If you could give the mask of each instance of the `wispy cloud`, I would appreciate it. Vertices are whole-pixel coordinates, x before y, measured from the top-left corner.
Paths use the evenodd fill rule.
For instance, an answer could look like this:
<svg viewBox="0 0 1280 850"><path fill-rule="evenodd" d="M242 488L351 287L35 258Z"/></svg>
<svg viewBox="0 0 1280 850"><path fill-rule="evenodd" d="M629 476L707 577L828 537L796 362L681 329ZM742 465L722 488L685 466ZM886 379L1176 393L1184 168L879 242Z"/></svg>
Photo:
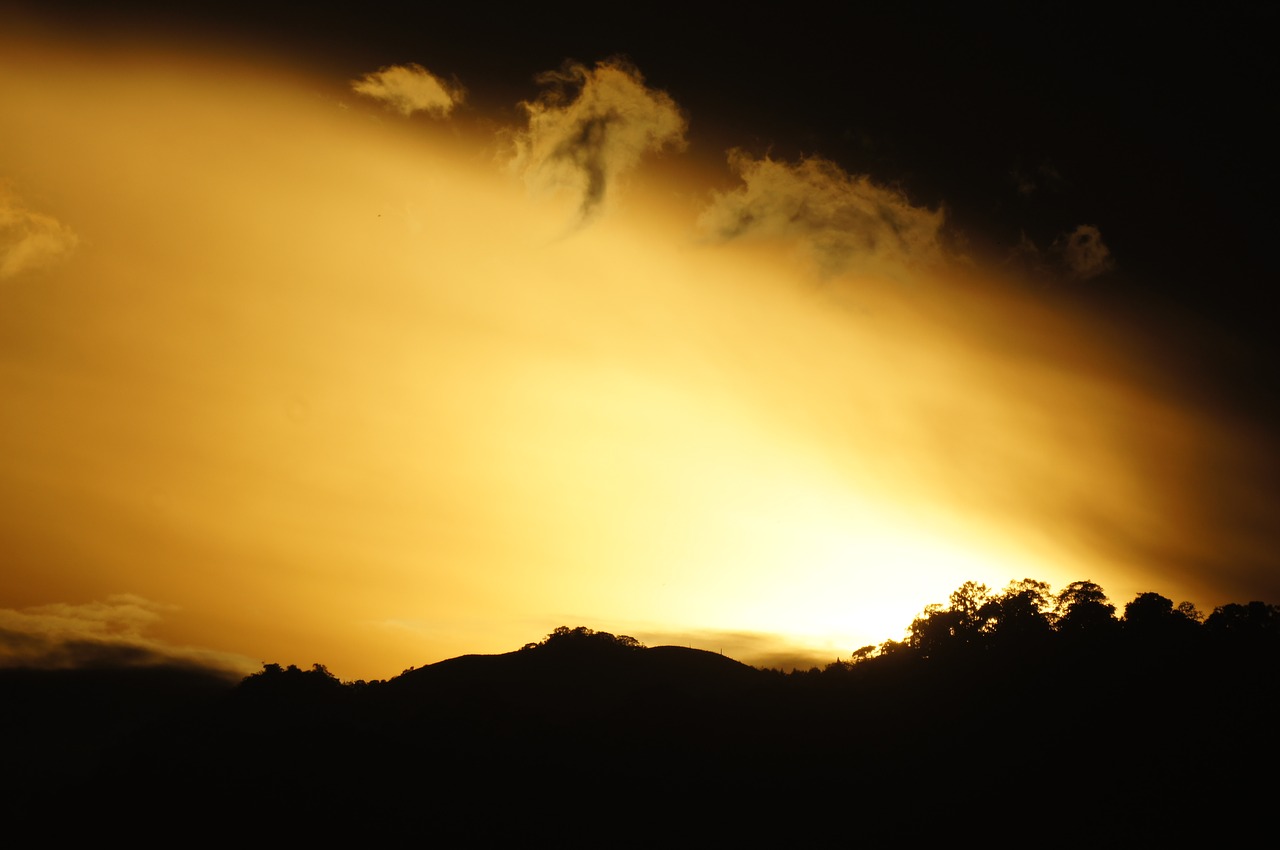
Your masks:
<svg viewBox="0 0 1280 850"><path fill-rule="evenodd" d="M742 178L742 185L730 191L716 194L699 219L699 226L720 240L754 236L795 238L807 246L825 273L833 274L850 270L883 271L929 263L940 257L939 232L945 217L943 211L914 206L901 191L874 183L868 176L849 174L834 163L819 157L810 157L793 164L765 157L757 159L737 149L729 152L729 165Z"/></svg>
<svg viewBox="0 0 1280 850"><path fill-rule="evenodd" d="M465 89L455 82L445 82L418 64L411 64L386 66L376 72L367 74L351 83L352 89L358 93L380 101L407 117L416 112L426 112L437 117L446 117L451 110L465 99Z"/></svg>
<svg viewBox="0 0 1280 850"><path fill-rule="evenodd" d="M521 104L528 117L528 128L515 134L511 166L536 191L568 191L579 197L580 216L584 220L596 213L621 176L635 167L643 155L669 148L683 148L687 123L677 104L664 92L648 88L639 72L621 59L598 63L594 68L569 62L560 70L542 74L537 80L547 87L537 100Z"/></svg>
<svg viewBox="0 0 1280 850"><path fill-rule="evenodd" d="M171 608L132 594L117 594L100 601L81 604L58 603L19 609L0 609L0 667L30 667L60 669L173 665L210 668L241 674L253 671L258 665L246 657L199 648L176 646L147 634Z"/></svg>
<svg viewBox="0 0 1280 850"><path fill-rule="evenodd" d="M52 216L27 209L16 196L0 188L0 281L27 271L47 266L65 257L75 248L79 240L73 230Z"/></svg>
<svg viewBox="0 0 1280 850"><path fill-rule="evenodd" d="M1115 264L1109 249L1103 241L1099 229L1091 225L1080 225L1070 232L1058 235L1050 244L1047 249L1043 249L1023 232L1017 245L1012 248L1005 257L1005 262L1029 277L1063 277L1079 280L1088 280L1114 268Z"/></svg>
<svg viewBox="0 0 1280 850"><path fill-rule="evenodd" d="M1070 274L1078 279L1089 279L1109 270L1114 266L1110 251L1103 241L1099 229L1091 225L1079 225L1070 233L1059 237L1054 243L1053 248L1061 254L1063 263Z"/></svg>

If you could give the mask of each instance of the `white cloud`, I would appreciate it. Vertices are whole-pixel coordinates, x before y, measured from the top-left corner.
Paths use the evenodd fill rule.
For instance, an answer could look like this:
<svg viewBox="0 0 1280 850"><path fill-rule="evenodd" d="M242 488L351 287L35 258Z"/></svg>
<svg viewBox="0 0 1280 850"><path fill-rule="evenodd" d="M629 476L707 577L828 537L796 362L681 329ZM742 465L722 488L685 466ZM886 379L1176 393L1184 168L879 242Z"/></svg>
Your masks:
<svg viewBox="0 0 1280 850"><path fill-rule="evenodd" d="M514 136L513 170L523 175L529 187L538 191L568 191L578 196L583 220L596 213L621 176L635 167L643 155L670 147L678 149L685 145L686 119L668 94L646 87L639 72L624 62L616 60L597 64L593 70L579 64L567 64L562 70L541 75L538 81L549 86L536 101L522 103L528 117L528 127ZM576 95L570 98L565 89L576 89Z"/></svg>
<svg viewBox="0 0 1280 850"><path fill-rule="evenodd" d="M1114 265L1110 251L1103 241L1099 229L1091 225L1080 225L1070 233L1055 240L1054 248L1061 253L1064 264L1072 275L1080 279L1089 279L1111 269Z"/></svg>
<svg viewBox="0 0 1280 850"><path fill-rule="evenodd" d="M447 116L453 108L465 99L465 90L456 83L446 83L419 65L411 63L404 65L393 65L365 75L351 84L355 92L375 99L398 111L406 117L420 111L439 117Z"/></svg>
<svg viewBox="0 0 1280 850"><path fill-rule="evenodd" d="M828 160L813 156L793 164L766 158L757 159L739 150L729 151L729 164L742 180L742 185L730 191L716 194L699 219L699 226L721 240L755 236L796 238L808 247L826 274L850 270L883 271L930 263L940 258L939 233L945 213L912 205L901 191L875 184L865 175L850 175Z"/></svg>
<svg viewBox="0 0 1280 850"><path fill-rule="evenodd" d="M162 619L163 613L174 609L131 594L117 594L100 601L81 604L57 603L20 609L0 609L0 667L33 667L59 669L101 667L176 665L204 667L244 674L258 666L246 657L199 648L175 646L146 633Z"/></svg>
<svg viewBox="0 0 1280 850"><path fill-rule="evenodd" d="M26 209L15 196L0 188L0 281L27 271L47 266L65 257L75 248L79 240L74 231L51 216Z"/></svg>

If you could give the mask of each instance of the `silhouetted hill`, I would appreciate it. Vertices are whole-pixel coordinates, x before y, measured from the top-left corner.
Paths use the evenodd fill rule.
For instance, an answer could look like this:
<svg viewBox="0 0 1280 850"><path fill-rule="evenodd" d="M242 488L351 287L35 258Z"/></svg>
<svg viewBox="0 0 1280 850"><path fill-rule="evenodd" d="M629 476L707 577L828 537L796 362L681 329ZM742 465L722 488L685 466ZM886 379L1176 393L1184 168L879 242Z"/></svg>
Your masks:
<svg viewBox="0 0 1280 850"><path fill-rule="evenodd" d="M77 752L75 764L51 761L25 784L9 773L8 802L55 809L69 799L122 807L141 797L183 819L204 817L210 810L320 811L360 824L395 822L414 812L417 836L466 846L553 835L561 844L639 845L848 838L893 838L916 817L957 824L977 812L999 811L1004 829L1043 829L1045 807L1069 807L1070 821L1054 833L1082 837L1095 831L1140 841L1187 810L1206 818L1247 824L1266 810L1272 785L1260 774L1280 753L1280 654L1272 605L1223 607L1204 623L1152 594L1130 603L1134 617L1120 621L1094 586L1078 582L1056 613L1040 585L1026 580L997 595L975 586L917 619L906 639L811 672L762 671L713 653L674 646L648 648L629 637L566 627L513 653L462 656L410 670L386 682L341 683L320 664L308 670L270 664L237 686L148 691L117 678L95 698L54 678L12 675L5 720L32 733L20 750L30 765L41 752Z"/></svg>
<svg viewBox="0 0 1280 850"><path fill-rule="evenodd" d="M620 695L653 688L700 693L760 683L764 674L755 668L713 652L675 646L627 648L558 647L551 644L497 655L465 655L406 672L386 683L391 690L407 695L425 693L451 688L488 686L544 693L557 692L570 697Z"/></svg>
<svg viewBox="0 0 1280 850"><path fill-rule="evenodd" d="M36 790L85 781L97 772L109 752L171 715L232 692L236 680L225 672L196 666L150 666L77 669L0 669L0 729L4 729L4 764L0 771L0 798L19 799Z"/></svg>

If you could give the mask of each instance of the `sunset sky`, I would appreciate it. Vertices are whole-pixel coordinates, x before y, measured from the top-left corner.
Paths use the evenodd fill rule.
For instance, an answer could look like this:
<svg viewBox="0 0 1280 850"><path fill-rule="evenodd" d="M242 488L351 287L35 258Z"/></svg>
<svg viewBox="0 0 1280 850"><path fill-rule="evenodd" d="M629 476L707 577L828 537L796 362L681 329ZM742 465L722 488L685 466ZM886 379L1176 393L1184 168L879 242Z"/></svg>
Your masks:
<svg viewBox="0 0 1280 850"><path fill-rule="evenodd" d="M64 2L0 7L0 664L76 665L118 658L174 658L253 671L264 661L326 665L343 679L381 678L465 652L505 652L567 624L709 649L755 664L809 666L900 635L915 614L965 581L1096 580L1118 606L1149 589L1201 607L1280 597L1277 343L1269 298L1277 278L1268 104L1275 96L1274 19L1166 20L1133 32L1068 5L1017 20L860 12L817 3L794 20L694 24L660 5L638 19L564 6L560 18L395 2L305 13L263 12L233 1L175 11L131 1L101 12Z"/></svg>

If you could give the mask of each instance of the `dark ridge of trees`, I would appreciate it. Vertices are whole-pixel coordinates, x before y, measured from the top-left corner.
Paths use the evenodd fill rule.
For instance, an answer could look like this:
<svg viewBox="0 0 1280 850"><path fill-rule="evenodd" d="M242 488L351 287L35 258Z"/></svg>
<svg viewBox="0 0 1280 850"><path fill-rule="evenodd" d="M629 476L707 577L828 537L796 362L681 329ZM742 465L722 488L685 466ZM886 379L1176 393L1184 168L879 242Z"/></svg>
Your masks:
<svg viewBox="0 0 1280 850"><path fill-rule="evenodd" d="M1270 815L1268 772L1280 754L1280 608L1260 602L1221 606L1204 618L1193 606L1147 592L1118 607L1093 581L1074 581L1056 593L1044 582L1023 578L998 591L970 581L914 619L902 640L857 649L848 660L790 674L756 669L714 653L680 647L646 647L632 637L566 626L511 653L464 656L409 670L385 682L341 682L319 663L308 669L270 664L238 683L153 705L112 715L71 691L41 688L37 677L2 676L6 728L22 730L25 765L35 763L74 727L99 739L74 768L3 774L0 798L17 811L57 811L69 801L128 806L141 799L177 817L200 820L211 811L315 812L314 835L328 834L333 819L353 819L369 834L409 818L416 836L464 846L550 835L567 844L638 844L872 839L900 837L904 822L969 823L976 812L999 812L1001 830L1043 829L1050 810L1071 811L1053 833L1078 839L1099 833L1145 842L1193 810L1201 820L1245 826Z"/></svg>
<svg viewBox="0 0 1280 850"><path fill-rule="evenodd" d="M1273 646L1280 637L1280 607L1253 600L1248 605L1230 604L1216 608L1204 623L1205 630L1217 640L1228 641L1240 646Z"/></svg>
<svg viewBox="0 0 1280 850"><path fill-rule="evenodd" d="M294 665L283 668L276 663L264 663L263 669L243 679L237 689L243 694L266 699L322 699L344 692L344 685L324 665L316 663L308 670L303 670Z"/></svg>
<svg viewBox="0 0 1280 850"><path fill-rule="evenodd" d="M1174 605L1172 600L1155 593L1141 593L1125 606L1121 617L1101 587L1090 580L1074 581L1054 595L1047 584L1030 578L1012 582L1000 593L981 584L967 582L951 594L948 605L930 604L909 625L905 639L858 650L852 664L890 657L943 660L972 655L1039 657L1045 653L1073 649L1117 650L1141 645L1148 649L1186 650L1193 646L1225 645L1275 646L1280 639L1280 607L1255 601L1246 606L1232 604L1217 608L1207 619L1188 601Z"/></svg>

